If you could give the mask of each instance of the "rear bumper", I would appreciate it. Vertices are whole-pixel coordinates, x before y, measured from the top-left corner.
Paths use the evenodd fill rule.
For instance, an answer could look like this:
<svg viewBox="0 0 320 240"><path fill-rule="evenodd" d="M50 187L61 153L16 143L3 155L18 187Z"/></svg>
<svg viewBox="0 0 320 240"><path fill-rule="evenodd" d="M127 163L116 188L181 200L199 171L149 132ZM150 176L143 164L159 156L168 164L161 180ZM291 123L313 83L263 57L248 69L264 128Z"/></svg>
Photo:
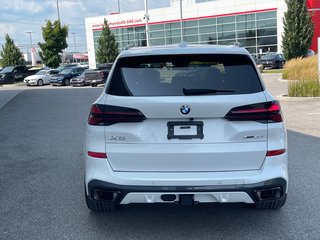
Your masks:
<svg viewBox="0 0 320 240"><path fill-rule="evenodd" d="M85 182L87 194L92 198L95 190L107 192L118 192L120 193L115 202L123 204L134 203L143 203L162 202L160 197L164 194L172 194L178 197L181 194L190 194L194 195L195 201L204 202L237 202L254 203L258 201L254 194L255 190L281 187L282 197L288 192L288 182L287 153L284 154L266 158L261 168L257 170L247 171L204 172L119 172L113 171L106 159L99 159L86 156L85 167Z"/></svg>
<svg viewBox="0 0 320 240"><path fill-rule="evenodd" d="M287 191L287 181L281 178L277 178L266 181L253 184L239 185L225 185L189 186L144 186L118 185L97 180L93 180L88 183L87 191L90 198L100 201L117 203L118 204L141 203L179 202L180 196L191 196L192 202L213 202L228 203L241 202L250 204L270 200L270 199L262 200L264 199L259 199L255 192L258 191L270 191L270 189L279 189L281 195L278 199L284 198ZM116 193L112 197L108 198L108 194Z"/></svg>

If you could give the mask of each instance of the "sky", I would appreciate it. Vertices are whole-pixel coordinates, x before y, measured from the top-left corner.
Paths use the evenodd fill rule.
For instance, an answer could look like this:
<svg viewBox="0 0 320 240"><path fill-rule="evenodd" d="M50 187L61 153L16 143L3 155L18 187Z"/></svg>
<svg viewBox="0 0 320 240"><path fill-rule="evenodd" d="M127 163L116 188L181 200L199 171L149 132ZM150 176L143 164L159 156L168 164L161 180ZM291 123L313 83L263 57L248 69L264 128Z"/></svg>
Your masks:
<svg viewBox="0 0 320 240"><path fill-rule="evenodd" d="M43 42L41 27L45 25L45 21L49 20L53 21L58 19L57 6L57 0L0 0L1 11L0 12L0 46L4 45L4 37L6 33L12 38L17 46L25 53L31 44L30 35L27 31L31 31L32 41L34 46L39 42ZM74 37L75 36L77 51L86 51L85 17L91 17L105 15L118 11L118 0L58 0L59 6L60 17L62 24L68 25L69 29L69 36L67 40L69 46L67 51L74 51ZM121 12L144 10L144 0L119 0ZM149 8L168 7L170 4L170 0L148 0L148 4ZM70 32L76 33L74 35Z"/></svg>

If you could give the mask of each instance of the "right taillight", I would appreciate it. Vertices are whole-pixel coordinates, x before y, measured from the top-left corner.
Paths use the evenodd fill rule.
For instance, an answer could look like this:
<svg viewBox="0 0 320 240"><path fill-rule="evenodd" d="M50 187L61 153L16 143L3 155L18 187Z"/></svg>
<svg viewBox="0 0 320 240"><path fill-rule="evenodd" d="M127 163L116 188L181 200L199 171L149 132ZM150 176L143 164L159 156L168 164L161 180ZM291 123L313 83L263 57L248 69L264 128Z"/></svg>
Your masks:
<svg viewBox="0 0 320 240"><path fill-rule="evenodd" d="M146 118L140 111L136 109L109 105L93 104L91 108L90 114L88 120L88 124L91 125L95 125L106 126L122 122L141 122L145 120Z"/></svg>
<svg viewBox="0 0 320 240"><path fill-rule="evenodd" d="M267 151L266 156L268 157L280 155L286 152L286 149L280 149L276 150L271 150Z"/></svg>
<svg viewBox="0 0 320 240"><path fill-rule="evenodd" d="M231 121L246 121L277 122L281 122L283 121L281 112L281 108L279 102L277 101L271 101L269 102L252 104L248 105L240 106L232 109L226 114L225 118Z"/></svg>

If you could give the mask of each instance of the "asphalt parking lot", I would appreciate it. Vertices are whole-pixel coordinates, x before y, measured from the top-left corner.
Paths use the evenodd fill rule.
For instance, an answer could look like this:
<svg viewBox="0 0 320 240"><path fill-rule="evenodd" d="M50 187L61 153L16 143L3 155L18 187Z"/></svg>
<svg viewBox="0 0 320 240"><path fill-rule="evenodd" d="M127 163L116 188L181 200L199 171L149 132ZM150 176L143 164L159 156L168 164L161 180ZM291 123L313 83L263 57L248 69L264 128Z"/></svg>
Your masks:
<svg viewBox="0 0 320 240"><path fill-rule="evenodd" d="M289 169L290 183L287 203L281 210L269 211L255 210L243 204L211 204L183 207L172 205L132 205L121 208L118 212L110 214L93 214L86 208L83 187L83 165L82 152L85 124L91 103L99 96L103 88L30 88L0 89L0 239L31 239L192 239L320 239L319 221L320 217L320 206L318 198L320 194L320 132L319 128L320 116L320 99L300 100L280 100L288 128L289 150ZM264 75L265 82L272 93L277 96L286 93L286 83L277 81L279 75Z"/></svg>

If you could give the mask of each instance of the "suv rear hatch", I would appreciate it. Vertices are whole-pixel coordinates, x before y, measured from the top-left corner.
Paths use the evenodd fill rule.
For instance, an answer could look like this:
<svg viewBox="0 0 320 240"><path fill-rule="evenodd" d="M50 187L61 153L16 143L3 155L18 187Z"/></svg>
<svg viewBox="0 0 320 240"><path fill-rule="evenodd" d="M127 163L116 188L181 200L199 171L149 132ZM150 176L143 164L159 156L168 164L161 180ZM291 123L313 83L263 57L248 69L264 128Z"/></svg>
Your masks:
<svg viewBox="0 0 320 240"><path fill-rule="evenodd" d="M214 54L198 55L168 55L125 57L119 59L107 89L107 95L105 105L95 105L96 116L103 114L100 124L104 124L107 158L114 171L180 172L197 171L226 171L255 170L261 168L267 152L267 122L265 117L255 117L257 113L261 115L261 111L268 111L268 106L259 77L249 56L238 54Z"/></svg>

